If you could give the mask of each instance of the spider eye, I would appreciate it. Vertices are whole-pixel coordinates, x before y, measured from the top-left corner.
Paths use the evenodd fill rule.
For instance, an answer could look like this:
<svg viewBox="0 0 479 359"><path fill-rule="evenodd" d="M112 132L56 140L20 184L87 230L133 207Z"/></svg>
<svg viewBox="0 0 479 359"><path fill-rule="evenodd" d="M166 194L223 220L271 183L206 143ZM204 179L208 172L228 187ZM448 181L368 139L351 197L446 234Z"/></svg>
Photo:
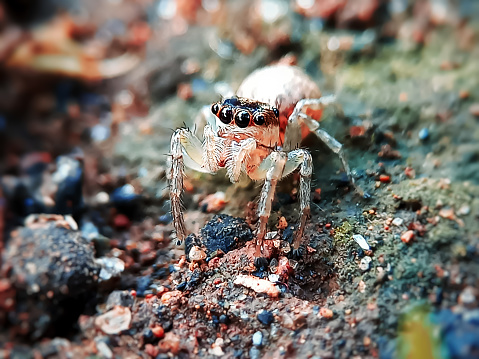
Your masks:
<svg viewBox="0 0 479 359"><path fill-rule="evenodd" d="M214 103L211 107L211 112L216 116L218 116L218 113L220 109L220 107L218 103Z"/></svg>
<svg viewBox="0 0 479 359"><path fill-rule="evenodd" d="M257 125L263 125L265 122L265 118L263 114L259 114L254 117L254 123Z"/></svg>
<svg viewBox="0 0 479 359"><path fill-rule="evenodd" d="M218 116L222 123L228 124L232 121L233 113L232 109L229 107L223 107L220 112Z"/></svg>
<svg viewBox="0 0 479 359"><path fill-rule="evenodd" d="M278 118L279 116L279 110L277 108L273 108L273 111L276 117Z"/></svg>
<svg viewBox="0 0 479 359"><path fill-rule="evenodd" d="M247 127L249 125L250 119L250 113L247 111L241 111L237 113L235 117L235 122L238 127L243 128Z"/></svg>

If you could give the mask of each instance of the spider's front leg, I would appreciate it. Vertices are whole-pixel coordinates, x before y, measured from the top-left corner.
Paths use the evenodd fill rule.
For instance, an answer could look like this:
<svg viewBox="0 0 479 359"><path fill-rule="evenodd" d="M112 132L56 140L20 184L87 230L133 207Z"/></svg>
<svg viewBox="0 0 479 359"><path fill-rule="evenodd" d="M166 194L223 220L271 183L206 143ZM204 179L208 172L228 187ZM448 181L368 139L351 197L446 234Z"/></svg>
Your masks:
<svg viewBox="0 0 479 359"><path fill-rule="evenodd" d="M178 242L183 242L187 235L181 203L181 197L183 190L184 169L185 165L195 170L202 172L210 173L216 170L214 163L216 156L215 154L220 147L211 132L209 126L205 126L205 142L203 145L197 137L187 128L182 128L175 131L171 140L170 155L168 163L167 177L170 184L170 195L171 211L176 234Z"/></svg>

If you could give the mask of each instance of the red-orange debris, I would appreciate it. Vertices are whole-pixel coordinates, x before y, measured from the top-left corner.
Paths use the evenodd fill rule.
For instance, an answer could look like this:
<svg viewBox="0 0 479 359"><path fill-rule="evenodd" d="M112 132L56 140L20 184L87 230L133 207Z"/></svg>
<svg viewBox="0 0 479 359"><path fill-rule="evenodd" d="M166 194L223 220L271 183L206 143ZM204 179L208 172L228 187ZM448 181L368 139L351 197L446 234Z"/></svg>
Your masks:
<svg viewBox="0 0 479 359"><path fill-rule="evenodd" d="M321 307L319 312L320 316L321 316L327 319L331 319L333 316L333 311L330 309L323 307Z"/></svg>
<svg viewBox="0 0 479 359"><path fill-rule="evenodd" d="M384 183L388 183L392 180L391 179L389 175L383 175L385 174L379 176L379 178L380 182Z"/></svg>
<svg viewBox="0 0 479 359"><path fill-rule="evenodd" d="M405 232L401 235L401 240L405 243L409 243L413 240L415 236L414 231L410 230L409 230Z"/></svg>

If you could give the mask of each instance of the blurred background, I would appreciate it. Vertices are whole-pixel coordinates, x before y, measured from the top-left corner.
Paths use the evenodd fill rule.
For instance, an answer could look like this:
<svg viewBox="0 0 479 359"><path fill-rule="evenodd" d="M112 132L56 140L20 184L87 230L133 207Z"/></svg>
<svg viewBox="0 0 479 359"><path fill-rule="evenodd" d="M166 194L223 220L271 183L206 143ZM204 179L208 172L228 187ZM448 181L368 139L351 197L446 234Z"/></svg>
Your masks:
<svg viewBox="0 0 479 359"><path fill-rule="evenodd" d="M0 226L5 278L10 278L16 251L7 251L7 239L35 235L10 231L25 224L25 217L37 222L56 220L27 216L39 213L71 215L84 237L94 242L97 256L115 257L111 251L120 248L122 263L112 261L110 277L130 269L119 288L138 290L136 280L152 262L164 269L180 256L178 248L168 251L171 229L165 167L171 132L184 124L191 128L203 107L234 93L244 78L256 69L276 62L299 66L318 83L323 94L336 94L345 117L323 125L347 146L355 176L370 193L387 183L414 178L447 178L449 182L479 185L479 65L479 0L182 0L2 0L0 4ZM52 331L59 314L32 314L45 297L29 302L31 293L22 286L3 278L0 288L0 322L11 328L1 335L3 345L28 336L30 348L40 337L57 335L62 329L76 333L69 319ZM186 181L185 207L204 210L191 220L191 230L199 230L211 212L222 210L242 216L250 198L232 199L241 189L231 187L222 175L213 182L192 174ZM337 200L337 187L345 182L335 157L310 140L317 170L313 188L316 202ZM475 335L465 345L450 349L451 357L472 358L479 348L472 344L478 337L476 309ZM470 224L462 238L477 251L477 225ZM477 282L471 279L473 302L476 306ZM456 202L452 207L470 213ZM383 352L393 351L385 341ZM75 322L80 312L70 313ZM49 312L47 303L39 311ZM389 195L386 189L376 197ZM386 326L397 328L397 321Z"/></svg>

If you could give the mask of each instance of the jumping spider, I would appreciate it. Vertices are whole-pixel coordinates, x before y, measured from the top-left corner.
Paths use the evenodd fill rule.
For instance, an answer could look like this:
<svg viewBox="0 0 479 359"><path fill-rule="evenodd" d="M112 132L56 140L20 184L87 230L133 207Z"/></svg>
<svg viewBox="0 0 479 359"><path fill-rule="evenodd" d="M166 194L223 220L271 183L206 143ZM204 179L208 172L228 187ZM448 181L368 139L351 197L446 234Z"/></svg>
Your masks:
<svg viewBox="0 0 479 359"><path fill-rule="evenodd" d="M238 181L241 172L245 172L252 180L265 180L260 196L257 211L259 219L256 236L256 257L260 257L262 251L276 186L279 180L298 169L300 174L299 196L300 204L300 220L293 244L293 250L297 252L300 247L306 222L310 214L310 186L312 171L312 159L309 151L297 148L305 133L313 132L339 157L350 181L358 192L363 195L362 191L355 183L340 143L318 126L320 124L302 111L309 107L319 110L334 102L334 97L322 97L319 88L308 76L297 67L285 65L274 65L257 70L244 80L237 92L237 96L224 99L211 105L211 111L215 116L214 120L204 126L203 143L188 128L182 128L175 131L172 137L169 170L171 208L177 239L182 242L187 235L180 200L183 189L184 165L201 172L214 173L225 167L232 183Z"/></svg>

